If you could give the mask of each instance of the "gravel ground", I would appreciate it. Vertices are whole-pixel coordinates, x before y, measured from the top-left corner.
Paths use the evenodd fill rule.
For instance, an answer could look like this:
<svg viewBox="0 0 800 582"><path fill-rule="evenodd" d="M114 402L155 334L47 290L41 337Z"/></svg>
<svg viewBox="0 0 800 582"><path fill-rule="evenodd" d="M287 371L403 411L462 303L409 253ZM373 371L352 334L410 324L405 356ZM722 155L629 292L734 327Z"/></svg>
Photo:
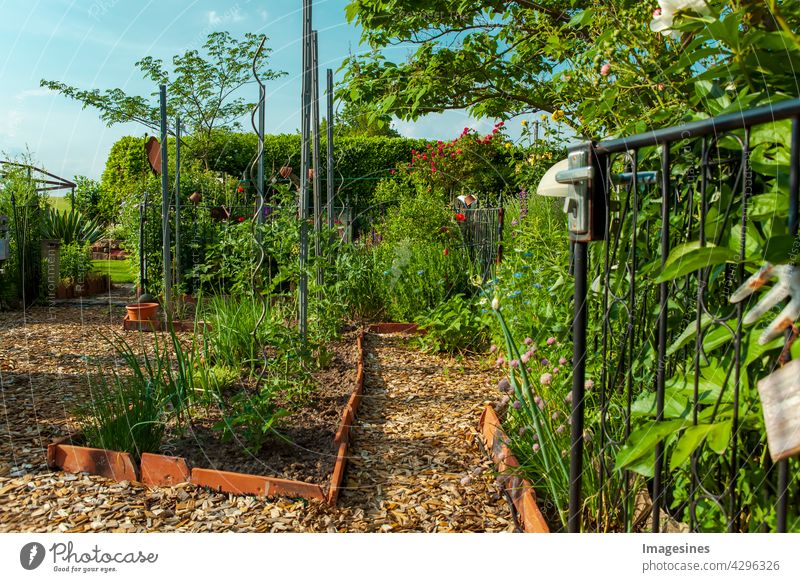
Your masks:
<svg viewBox="0 0 800 582"><path fill-rule="evenodd" d="M365 393L354 430L345 484L337 508L314 502L216 494L190 485L148 489L136 483L117 483L98 477L49 471L43 461L47 442L75 428L69 412L78 400L89 396L87 374L114 361L102 337L120 329L123 310L96 306L90 308L68 307L32 309L24 317L19 311L0 314L0 532L160 531L236 531L361 532L514 531L509 509L494 482L494 476L474 437L482 403L493 396L493 375L473 360L459 364L452 359L423 355L408 346L409 337L367 335Z"/></svg>

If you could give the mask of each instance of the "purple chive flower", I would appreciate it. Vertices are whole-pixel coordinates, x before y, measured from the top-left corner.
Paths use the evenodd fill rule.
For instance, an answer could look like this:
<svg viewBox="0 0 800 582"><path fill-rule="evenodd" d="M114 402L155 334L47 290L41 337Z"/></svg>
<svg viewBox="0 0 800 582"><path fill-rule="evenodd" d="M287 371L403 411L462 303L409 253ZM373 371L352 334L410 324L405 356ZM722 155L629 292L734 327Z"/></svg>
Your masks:
<svg viewBox="0 0 800 582"><path fill-rule="evenodd" d="M547 345L553 345L557 341L555 337L549 337L546 341Z"/></svg>
<svg viewBox="0 0 800 582"><path fill-rule="evenodd" d="M534 442L538 441L538 437L539 438L537 433L533 433L532 436L532 438Z"/></svg>
<svg viewBox="0 0 800 582"><path fill-rule="evenodd" d="M560 415L558 411L554 411L551 416L552 420L558 420L558 419Z"/></svg>
<svg viewBox="0 0 800 582"><path fill-rule="evenodd" d="M533 342L532 338L528 337L527 336L524 340L525 345L526 345L530 346Z"/></svg>
<svg viewBox="0 0 800 582"><path fill-rule="evenodd" d="M560 425L556 428L555 432L560 435L561 434L564 432L565 428L565 426L564 425Z"/></svg>
<svg viewBox="0 0 800 582"><path fill-rule="evenodd" d="M518 368L519 366L519 361L515 359L512 359L510 362L510 367L513 368Z"/></svg>
<svg viewBox="0 0 800 582"><path fill-rule="evenodd" d="M548 359L546 358L542 358L541 363L544 366L549 366L550 363Z"/></svg>
<svg viewBox="0 0 800 582"><path fill-rule="evenodd" d="M524 352L526 353L523 353L520 359L523 364L527 364L529 362L530 358L531 357L529 352Z"/></svg>
<svg viewBox="0 0 800 582"><path fill-rule="evenodd" d="M498 348L497 345L493 344L492 344L489 349L490 353L492 353L496 352Z"/></svg>
<svg viewBox="0 0 800 582"><path fill-rule="evenodd" d="M512 226L516 226L518 225L518 221L515 219L513 219L511 223Z"/></svg>
<svg viewBox="0 0 800 582"><path fill-rule="evenodd" d="M540 382L541 384L546 386L551 384L552 380L552 375L549 373L545 373L540 376Z"/></svg>
<svg viewBox="0 0 800 582"><path fill-rule="evenodd" d="M527 431L527 427L521 427L518 431L518 433L520 437L524 436Z"/></svg>
<svg viewBox="0 0 800 582"><path fill-rule="evenodd" d="M537 395L534 399L535 404L542 410L544 409L545 405L545 403L543 399Z"/></svg>
<svg viewBox="0 0 800 582"><path fill-rule="evenodd" d="M508 379L506 378L502 378L498 383L498 389L499 391L504 393L510 391L510 383Z"/></svg>
<svg viewBox="0 0 800 582"><path fill-rule="evenodd" d="M522 408L522 402L518 400L517 400L512 404L513 408L518 410L518 409Z"/></svg>
<svg viewBox="0 0 800 582"><path fill-rule="evenodd" d="M585 387L587 390L591 390L594 386L594 383L592 379L589 379L585 381Z"/></svg>
<svg viewBox="0 0 800 582"><path fill-rule="evenodd" d="M497 366L501 366L504 365L505 361L503 357L501 356L497 358L496 362Z"/></svg>
<svg viewBox="0 0 800 582"><path fill-rule="evenodd" d="M562 356L559 360L559 364L562 366L566 364L567 364L567 359L563 357Z"/></svg>
<svg viewBox="0 0 800 582"><path fill-rule="evenodd" d="M573 399L573 395L571 390L566 396L565 398L565 402L568 403L572 403Z"/></svg>
<svg viewBox="0 0 800 582"><path fill-rule="evenodd" d="M554 367L553 370L553 374L557 374L559 371L560 370L559 367Z"/></svg>
<svg viewBox="0 0 800 582"><path fill-rule="evenodd" d="M540 446L538 443L534 443L532 447L533 452L536 453L540 450Z"/></svg>

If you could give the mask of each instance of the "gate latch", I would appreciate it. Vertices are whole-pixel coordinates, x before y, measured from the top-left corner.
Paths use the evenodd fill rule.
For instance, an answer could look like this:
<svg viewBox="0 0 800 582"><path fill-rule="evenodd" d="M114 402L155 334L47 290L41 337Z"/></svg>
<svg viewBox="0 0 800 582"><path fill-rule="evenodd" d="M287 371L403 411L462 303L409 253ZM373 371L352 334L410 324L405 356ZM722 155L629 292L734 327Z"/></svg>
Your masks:
<svg viewBox="0 0 800 582"><path fill-rule="evenodd" d="M595 176L595 168L589 164L588 150L584 148L571 151L568 155L568 169L556 173L556 182L569 185L568 192L565 200L564 211L567 215L570 236L573 240L582 241L592 240L592 206L590 198L590 185Z"/></svg>

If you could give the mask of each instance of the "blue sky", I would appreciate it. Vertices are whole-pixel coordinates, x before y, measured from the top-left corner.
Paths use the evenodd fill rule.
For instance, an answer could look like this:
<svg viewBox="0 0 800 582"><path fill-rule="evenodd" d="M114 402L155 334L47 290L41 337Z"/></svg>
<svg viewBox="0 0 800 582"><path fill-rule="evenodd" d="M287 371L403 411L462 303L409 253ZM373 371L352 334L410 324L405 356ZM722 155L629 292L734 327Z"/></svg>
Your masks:
<svg viewBox="0 0 800 582"><path fill-rule="evenodd" d="M249 32L267 34L272 51L271 69L287 71L288 75L268 85L267 131L271 133L292 132L299 126L301 0L224 0L0 0L0 152L13 156L29 149L35 160L50 171L68 178L81 174L99 179L111 144L122 135L143 135L145 128L131 123L106 127L93 109L83 110L78 103L39 87L40 79L58 80L86 89L120 87L129 93L146 95L156 90L132 65L146 54L169 61L173 55L202 45L208 32L226 30L235 36ZM321 80L327 67L337 70L349 52L359 52L359 30L348 25L343 12L348 0L316 0L314 4L314 26L319 32ZM403 135L436 139L453 138L466 124L482 132L492 129L492 120L470 120L465 111L427 117L415 123L399 122L395 126ZM399 60L408 49L400 46L392 59Z"/></svg>

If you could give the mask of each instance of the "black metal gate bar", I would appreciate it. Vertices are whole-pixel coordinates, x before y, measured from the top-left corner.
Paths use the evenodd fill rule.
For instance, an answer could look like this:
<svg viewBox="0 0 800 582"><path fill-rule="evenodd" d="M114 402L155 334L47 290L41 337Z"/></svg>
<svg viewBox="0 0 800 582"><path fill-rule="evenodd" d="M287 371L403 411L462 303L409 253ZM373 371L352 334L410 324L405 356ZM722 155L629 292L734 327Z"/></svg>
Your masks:
<svg viewBox="0 0 800 582"><path fill-rule="evenodd" d="M655 420L664 421L667 377L682 368L667 348L678 330L668 327L671 292L688 302L682 319L695 310L694 353L689 367L694 371L691 422L697 426L700 407L707 403L713 424L727 389L731 432L726 464L721 456L709 475L698 476L699 448L690 455L688 498L676 511L687 512L690 529L698 528L698 507L715 506L729 532L741 530L745 516L739 484L740 455L747 454L749 464L758 448L740 448L742 368L746 365L743 337L744 304L728 309L711 299L710 291L720 284L743 283L745 276L746 243L749 224L748 201L753 194L750 161L750 128L761 124L792 119L789 189L789 232L793 242L792 259L796 263L800 180L800 99L631 136L584 146L595 172L595 179L589 179L589 201L602 199L607 231L600 237L574 238L575 286L573 398L568 531L581 531L582 522L581 473L583 469L584 386L586 373L588 240L604 240L605 256L599 269L603 273L601 347L597 350L605 363L600 372L600 448L598 504L601 512L614 500L605 489L615 479L607 464L607 446L619 444L608 410L609 399L619 388L626 391L625 435L630 434L631 402L634 386L651 385L655 392ZM674 246L699 237L699 247L718 246L732 227L741 233L735 248L739 263L718 268L704 267L675 279L637 289L638 249L642 249L651 261L660 248L660 266L662 271ZM732 336L731 366L722 372L721 390L713 407L700 397L701 370L705 369L707 335L714 325L724 326ZM660 240L651 241L650 225L658 218L649 213L642 215L642 226L637 223L641 204L647 205L647 198L638 199L640 187L648 182L639 176L639 149L655 146L660 147ZM651 491L651 525L654 532L663 530L664 511L674 476L665 468L665 436L657 443ZM627 162L628 196L616 230L611 228L612 154L622 154ZM673 163L671 147L692 142L700 146L699 176L691 165L673 185ZM789 499L789 466L786 460L777 463L777 532L786 531ZM654 342L655 374L641 367L634 380L633 365L639 355L635 350L647 349ZM620 505L626 527L634 527L629 504L630 477L624 470L620 486L627 492ZM647 315L654 300L658 301L656 330L638 324L637 318ZM631 245L626 254L620 249L621 234L628 227L624 242ZM680 212L685 217L671 229L670 219ZM742 158L728 154L738 142ZM709 191L709 179L719 180L718 189ZM611 268L620 269L612 285L609 275ZM733 216L737 202L743 206L740 217ZM685 184L687 194L682 197L678 182ZM609 358L618 360L615 372L609 364ZM597 531L609 526L598 519ZM694 196L699 177L699 200ZM708 233L706 220L714 220ZM677 346L686 355L689 347ZM732 133L744 130L743 137Z"/></svg>

